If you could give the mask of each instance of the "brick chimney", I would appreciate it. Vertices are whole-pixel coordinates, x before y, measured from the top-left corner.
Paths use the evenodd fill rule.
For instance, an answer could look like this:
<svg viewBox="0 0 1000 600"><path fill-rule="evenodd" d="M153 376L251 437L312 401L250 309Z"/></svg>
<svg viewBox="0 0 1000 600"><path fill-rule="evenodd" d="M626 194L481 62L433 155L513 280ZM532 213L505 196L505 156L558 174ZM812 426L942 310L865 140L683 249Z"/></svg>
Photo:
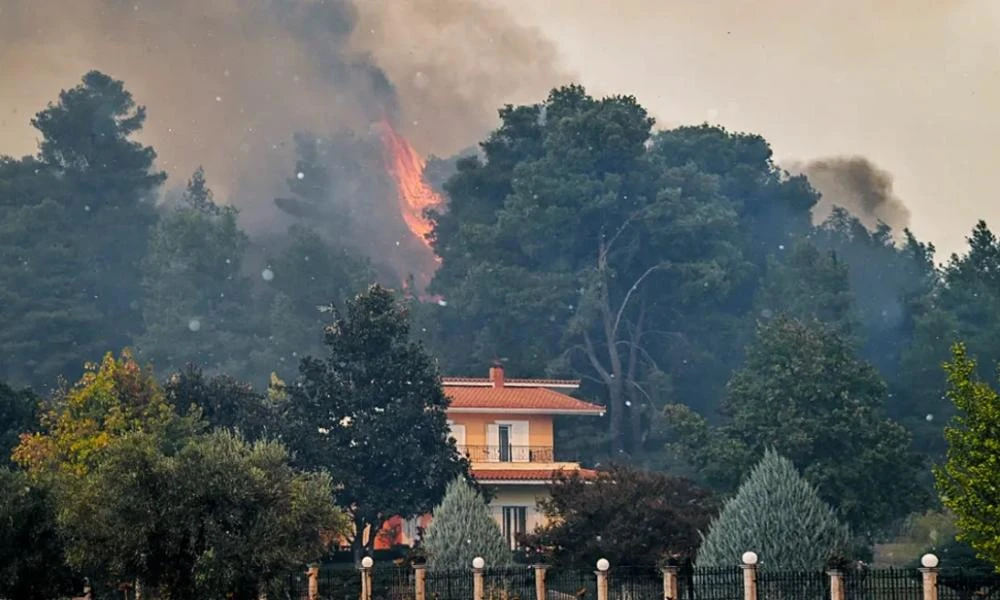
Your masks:
<svg viewBox="0 0 1000 600"><path fill-rule="evenodd" d="M495 388L503 388L505 379L504 374L504 368L502 364L498 359L492 362L489 373L490 380Z"/></svg>

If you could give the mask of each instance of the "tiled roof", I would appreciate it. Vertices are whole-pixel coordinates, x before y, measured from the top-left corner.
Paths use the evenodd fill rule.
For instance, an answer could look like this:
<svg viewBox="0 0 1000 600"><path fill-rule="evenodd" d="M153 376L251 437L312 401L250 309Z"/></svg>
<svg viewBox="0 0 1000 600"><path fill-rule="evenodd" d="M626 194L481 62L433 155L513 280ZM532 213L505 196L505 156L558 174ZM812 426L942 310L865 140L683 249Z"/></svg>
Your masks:
<svg viewBox="0 0 1000 600"><path fill-rule="evenodd" d="M603 414L604 408L543 387L488 387L456 386L444 384L444 391L451 401L450 409L476 409L521 410L543 410L557 412Z"/></svg>
<svg viewBox="0 0 1000 600"><path fill-rule="evenodd" d="M505 380L505 385L521 387L566 387L577 388L580 384L580 380L556 379L524 379L510 378ZM493 385L492 379L486 378L463 377L443 377L443 384L446 386L450 385L463 386L478 386L489 387Z"/></svg>
<svg viewBox="0 0 1000 600"><path fill-rule="evenodd" d="M472 476L479 481L485 482L492 481L509 481L513 482L520 481L540 482L541 481L552 481L560 471L548 469L529 470L525 469L484 469L484 470L471 470ZM597 471L590 469L575 469L571 471L578 471L583 478L592 479L597 477Z"/></svg>

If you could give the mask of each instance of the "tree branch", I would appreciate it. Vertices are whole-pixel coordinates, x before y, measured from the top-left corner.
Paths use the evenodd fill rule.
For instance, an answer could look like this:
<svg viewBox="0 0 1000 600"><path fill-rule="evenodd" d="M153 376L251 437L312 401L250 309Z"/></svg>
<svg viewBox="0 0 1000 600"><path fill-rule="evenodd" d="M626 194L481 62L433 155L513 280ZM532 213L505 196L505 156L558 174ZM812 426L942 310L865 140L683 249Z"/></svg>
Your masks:
<svg viewBox="0 0 1000 600"><path fill-rule="evenodd" d="M648 268L632 285L627 293L620 306L616 316L612 330L612 339L616 336L624 311L628 304L631 296L638 288L641 284L643 280L655 271L666 266L667 265L661 263Z"/></svg>
<svg viewBox="0 0 1000 600"><path fill-rule="evenodd" d="M585 351L588 358L592 365L602 378L605 384L611 385L613 378L601 364L598 358L597 358L593 343L588 332L584 332L583 336L585 345Z"/></svg>

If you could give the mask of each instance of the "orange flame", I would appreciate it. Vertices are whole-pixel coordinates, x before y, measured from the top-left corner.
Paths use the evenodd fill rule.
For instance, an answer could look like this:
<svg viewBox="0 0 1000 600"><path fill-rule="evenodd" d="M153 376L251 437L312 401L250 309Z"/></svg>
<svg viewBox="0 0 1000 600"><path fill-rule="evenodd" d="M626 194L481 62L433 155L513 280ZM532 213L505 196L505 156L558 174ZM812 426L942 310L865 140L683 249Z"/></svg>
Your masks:
<svg viewBox="0 0 1000 600"><path fill-rule="evenodd" d="M383 120L382 124L385 134L383 138L387 156L387 167L395 180L399 196L401 215L409 230L429 248L430 243L426 236L432 231L432 224L424 214L425 209L439 207L443 202L441 197L424 180L423 173L426 163L404 137L395 131L387 121Z"/></svg>

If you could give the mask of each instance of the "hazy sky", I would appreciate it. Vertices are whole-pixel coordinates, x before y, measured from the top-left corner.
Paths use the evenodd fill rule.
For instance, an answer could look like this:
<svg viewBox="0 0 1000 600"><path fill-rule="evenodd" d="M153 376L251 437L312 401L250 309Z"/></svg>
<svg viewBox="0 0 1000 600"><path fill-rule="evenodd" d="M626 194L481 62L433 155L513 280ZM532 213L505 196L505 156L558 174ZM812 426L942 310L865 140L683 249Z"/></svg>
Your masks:
<svg viewBox="0 0 1000 600"><path fill-rule="evenodd" d="M863 154L895 176L895 192L910 208L912 229L939 247L939 258L961 248L976 219L983 218L1000 229L1000 207L995 190L1000 148L1000 3L995 0L614 0L491 0L506 7L524 23L537 26L554 41L564 63L594 93L631 93L653 112L662 126L710 120L732 129L759 132L769 140L780 160L805 160L839 154Z"/></svg>
<svg viewBox="0 0 1000 600"><path fill-rule="evenodd" d="M398 92L402 126L421 151L445 154L481 139L501 103L539 100L549 87L576 80L595 94L634 93L664 127L710 120L735 130L759 132L771 142L780 161L792 162L860 154L895 176L895 193L909 208L912 229L939 247L939 259L963 247L963 238L979 217L1000 230L1000 209L993 192L1000 125L1000 0L358 0L359 14L350 36L335 43L306 17L292 25L278 23L261 7L237 0L0 0L0 153L30 153L35 141L27 119L90 68L101 68L122 79L150 111L144 139L155 146L165 167L185 179L196 164L204 164L220 197L235 196L243 205L271 206L269 186L280 185L290 166L286 142L295 127L322 131L348 124L360 128L371 92L342 79L333 83L322 76L331 60L364 54L388 75ZM299 8L319 0L297 0Z"/></svg>

